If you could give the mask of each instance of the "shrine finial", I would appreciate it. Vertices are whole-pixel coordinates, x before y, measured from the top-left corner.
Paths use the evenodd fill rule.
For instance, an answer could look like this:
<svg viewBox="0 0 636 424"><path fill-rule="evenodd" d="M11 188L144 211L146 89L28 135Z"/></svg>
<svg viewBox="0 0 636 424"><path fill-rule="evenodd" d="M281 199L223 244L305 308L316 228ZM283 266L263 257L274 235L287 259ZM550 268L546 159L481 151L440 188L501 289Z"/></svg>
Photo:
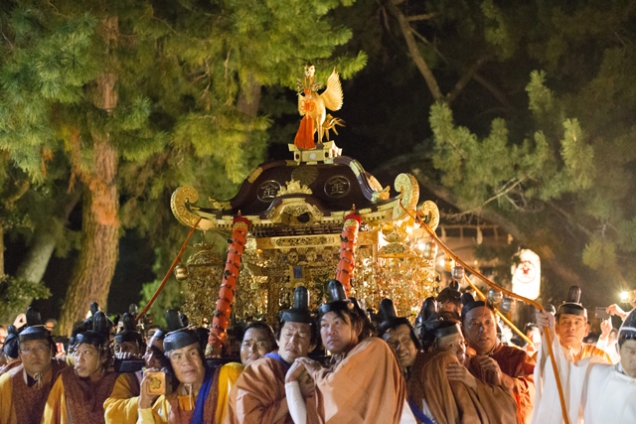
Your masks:
<svg viewBox="0 0 636 424"><path fill-rule="evenodd" d="M299 129L295 137L294 144L300 150L311 150L317 148L314 139L314 133L318 132L318 144L322 143L323 135L329 140L329 131L332 130L337 134L336 126L344 126L344 121L327 114L326 110L337 111L343 106L343 94L339 76L335 68L327 81L326 88L321 94L317 93L323 86L315 80L315 67L309 62L305 67L304 79L298 81L298 110L302 118Z"/></svg>

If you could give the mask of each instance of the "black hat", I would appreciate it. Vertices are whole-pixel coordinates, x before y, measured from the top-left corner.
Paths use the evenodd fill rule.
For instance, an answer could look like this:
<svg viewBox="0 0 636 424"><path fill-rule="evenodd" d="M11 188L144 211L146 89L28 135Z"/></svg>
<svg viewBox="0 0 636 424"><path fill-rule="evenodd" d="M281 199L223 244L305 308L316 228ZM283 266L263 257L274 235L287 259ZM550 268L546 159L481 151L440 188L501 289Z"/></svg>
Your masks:
<svg viewBox="0 0 636 424"><path fill-rule="evenodd" d="M415 326L420 336L422 335L422 327L423 323L430 319L433 315L437 315L437 302L434 297L428 297L423 303L417 318L416 319Z"/></svg>
<svg viewBox="0 0 636 424"><path fill-rule="evenodd" d="M14 359L18 358L19 352L19 333L14 325L10 325L7 329L7 335L4 342L3 349L3 353L8 357Z"/></svg>
<svg viewBox="0 0 636 424"><path fill-rule="evenodd" d="M406 325L410 328L412 328L410 321L405 317L397 317L396 309L392 300L386 298L381 301L379 306L380 310L380 315L382 320L378 326L378 331L380 336L389 329L394 328L400 325Z"/></svg>
<svg viewBox="0 0 636 424"><path fill-rule="evenodd" d="M475 301L473 298L472 302L468 299L464 299L465 294L462 298L462 304L465 300L469 300L464 304L461 314L462 319L464 319L467 313L476 308L481 307L486 307L494 312L494 307L490 302L482 301L483 300Z"/></svg>
<svg viewBox="0 0 636 424"><path fill-rule="evenodd" d="M351 311L354 309L353 303L346 297L343 286L339 281L335 280L330 280L328 284L328 288L331 295L332 301L324 304L320 306L319 310L321 315L334 311L340 311L344 310Z"/></svg>
<svg viewBox="0 0 636 424"><path fill-rule="evenodd" d="M450 301L459 304L461 299L460 286L457 281L453 280L450 284L439 293L437 297L437 301L441 303Z"/></svg>
<svg viewBox="0 0 636 424"><path fill-rule="evenodd" d="M427 331L431 331L434 332L435 339L447 336L461 333L461 328L458 322L452 321L437 320L437 321L432 322L427 326Z"/></svg>
<svg viewBox="0 0 636 424"><path fill-rule="evenodd" d="M431 313L429 305L429 312L422 315L427 317L422 323L420 331L421 339L425 349L427 349L432 346L436 339L442 337L454 334L461 332L459 323L453 316L453 319L447 319L439 313Z"/></svg>
<svg viewBox="0 0 636 424"><path fill-rule="evenodd" d="M294 302L293 307L281 313L281 321L284 322L311 323L312 319L309 309L309 293L306 287L300 286L294 290Z"/></svg>
<svg viewBox="0 0 636 424"><path fill-rule="evenodd" d="M163 340L164 350L166 354L173 350L179 349L199 342L199 338L194 330L189 328L184 325L178 311L176 310L168 310L165 316L168 328L168 332Z"/></svg>
<svg viewBox="0 0 636 424"><path fill-rule="evenodd" d="M35 308L29 307L26 312L26 328L20 333L19 338L20 342L23 342L31 340L38 340L42 339L51 341L50 337L50 333L44 326L41 321L41 315Z"/></svg>
<svg viewBox="0 0 636 424"><path fill-rule="evenodd" d="M84 343L92 345L99 349L102 348L107 347L109 340L109 333L110 327L108 319L103 312L97 310L92 317L90 323L85 322L84 329L75 336L75 345L83 344Z"/></svg>
<svg viewBox="0 0 636 424"><path fill-rule="evenodd" d="M634 309L626 317L618 331L617 337L619 348L622 347L623 343L627 340L636 340L636 309Z"/></svg>
<svg viewBox="0 0 636 424"><path fill-rule="evenodd" d="M561 305L559 307L556 314L557 316L565 314L579 316L583 317L587 319L587 310L580 304L581 290L578 286L571 286L568 292L568 294L565 302Z"/></svg>
<svg viewBox="0 0 636 424"><path fill-rule="evenodd" d="M84 321L85 327L89 329L93 327L92 326L93 318L98 311L99 313L99 306L97 302L90 302L90 316ZM109 332L117 324L119 317L117 316L114 323L109 317L104 314L104 317L106 321L106 327Z"/></svg>
<svg viewBox="0 0 636 424"><path fill-rule="evenodd" d="M433 297L428 297L423 303L419 314L417 320L419 322L423 322L431 319L431 317L437 314L437 300Z"/></svg>
<svg viewBox="0 0 636 424"><path fill-rule="evenodd" d="M121 332L117 333L114 337L116 343L131 342L142 343L143 339L140 333L137 331L135 319L129 312L123 314L121 320L123 324L123 328Z"/></svg>

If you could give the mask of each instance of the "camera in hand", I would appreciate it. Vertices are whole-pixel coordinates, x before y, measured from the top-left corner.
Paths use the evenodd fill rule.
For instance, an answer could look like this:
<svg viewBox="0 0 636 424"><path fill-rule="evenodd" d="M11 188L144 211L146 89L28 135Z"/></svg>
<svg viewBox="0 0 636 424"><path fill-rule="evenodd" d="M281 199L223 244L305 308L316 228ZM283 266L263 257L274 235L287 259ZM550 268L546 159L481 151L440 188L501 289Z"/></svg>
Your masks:
<svg viewBox="0 0 636 424"><path fill-rule="evenodd" d="M160 395L165 393L166 385L166 381L165 372L161 371L146 371L144 378L148 379L147 388L147 393L151 395Z"/></svg>
<svg viewBox="0 0 636 424"><path fill-rule="evenodd" d="M595 310L595 317L600 318L598 319L606 320L610 318L610 314L607 312L605 307L596 307Z"/></svg>

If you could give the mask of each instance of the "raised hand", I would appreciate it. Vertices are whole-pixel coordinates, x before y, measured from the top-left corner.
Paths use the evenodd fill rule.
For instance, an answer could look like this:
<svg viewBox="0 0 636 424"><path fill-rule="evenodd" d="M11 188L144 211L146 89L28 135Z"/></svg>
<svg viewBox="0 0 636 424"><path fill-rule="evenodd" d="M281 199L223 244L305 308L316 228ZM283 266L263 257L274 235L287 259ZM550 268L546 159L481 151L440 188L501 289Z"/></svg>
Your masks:
<svg viewBox="0 0 636 424"><path fill-rule="evenodd" d="M313 376L314 373L320 371L322 368L321 364L318 362L305 357L301 358L299 358L295 361L298 361L302 363L309 374L309 375Z"/></svg>
<svg viewBox="0 0 636 424"><path fill-rule="evenodd" d="M146 372L141 382L140 387L140 394L138 402L138 409L150 409L156 400L160 395L150 394L148 392L148 386L150 379L148 373ZM154 369L153 368L145 371L158 371L160 370Z"/></svg>
<svg viewBox="0 0 636 424"><path fill-rule="evenodd" d="M446 365L446 373L450 381L455 381L463 383L474 390L478 389L476 379L468 370L468 369L461 364L457 363L451 363Z"/></svg>
<svg viewBox="0 0 636 424"><path fill-rule="evenodd" d="M621 320L625 320L627 313L620 308L621 307L616 304L611 304L605 311L611 315L620 316ZM630 303L631 305L631 300Z"/></svg>
<svg viewBox="0 0 636 424"><path fill-rule="evenodd" d="M601 333L600 338L604 340L607 339L613 327L612 326L611 321L612 320L608 319L606 320L602 320L600 325L601 329Z"/></svg>
<svg viewBox="0 0 636 424"><path fill-rule="evenodd" d="M481 356L474 359L477 361L485 376L490 377L488 383L495 385L501 385L504 377L498 363L492 358L488 356Z"/></svg>
<svg viewBox="0 0 636 424"><path fill-rule="evenodd" d="M285 379L285 384L293 381L298 381L302 373L306 371L303 363L298 360L300 359L296 359L286 374Z"/></svg>
<svg viewBox="0 0 636 424"><path fill-rule="evenodd" d="M554 332L555 318L551 313L544 311L538 311L535 313L535 317L537 324L543 333L545 327L549 328L551 332Z"/></svg>
<svg viewBox="0 0 636 424"><path fill-rule="evenodd" d="M313 379L303 367L303 372L298 379L299 386L302 394L303 398L307 399L313 396L315 392L315 383Z"/></svg>

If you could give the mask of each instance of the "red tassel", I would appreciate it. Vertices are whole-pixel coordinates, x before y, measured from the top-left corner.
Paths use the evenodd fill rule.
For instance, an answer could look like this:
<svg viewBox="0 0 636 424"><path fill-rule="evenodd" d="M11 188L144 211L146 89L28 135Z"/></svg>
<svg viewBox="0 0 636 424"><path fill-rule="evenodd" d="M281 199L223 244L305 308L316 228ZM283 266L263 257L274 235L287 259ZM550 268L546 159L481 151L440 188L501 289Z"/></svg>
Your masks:
<svg viewBox="0 0 636 424"><path fill-rule="evenodd" d="M341 237L340 257L336 275L336 280L340 281L344 288L346 294L348 295L351 288L350 280L351 280L354 269L355 254L354 253L356 247L359 227L361 222L361 218L357 213L353 213L346 216Z"/></svg>
<svg viewBox="0 0 636 424"><path fill-rule="evenodd" d="M302 119L298 130L294 140L294 145L299 148L306 150L313 149L317 146L314 141L314 135L313 120L309 115L305 115Z"/></svg>
<svg viewBox="0 0 636 424"><path fill-rule="evenodd" d="M216 303L215 315L212 322L211 329L208 340L208 344L219 351L227 336L226 332L231 312L231 308L237 286L237 277L239 272L242 254L243 254L250 221L240 215L233 220L233 227L232 236L227 258L223 280Z"/></svg>

